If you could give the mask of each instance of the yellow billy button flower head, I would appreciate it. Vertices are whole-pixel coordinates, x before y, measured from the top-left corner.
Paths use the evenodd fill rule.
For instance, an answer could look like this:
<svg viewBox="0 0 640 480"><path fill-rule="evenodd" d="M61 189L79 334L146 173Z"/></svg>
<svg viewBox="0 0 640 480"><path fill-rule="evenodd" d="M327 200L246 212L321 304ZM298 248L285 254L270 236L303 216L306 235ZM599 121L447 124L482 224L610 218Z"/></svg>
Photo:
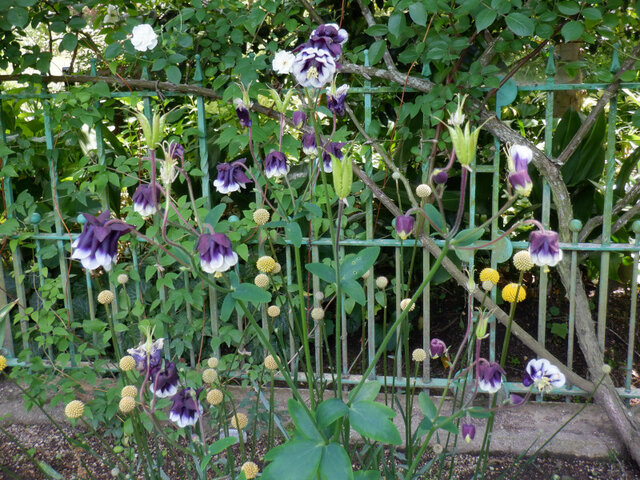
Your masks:
<svg viewBox="0 0 640 480"><path fill-rule="evenodd" d="M418 348L419 349L415 349L412 353L412 359L416 362L423 362L427 357L426 351L424 349Z"/></svg>
<svg viewBox="0 0 640 480"><path fill-rule="evenodd" d="M281 311L279 307L275 305L272 305L268 307L267 312L268 315L273 318L277 317L280 315Z"/></svg>
<svg viewBox="0 0 640 480"><path fill-rule="evenodd" d="M210 368L217 368L219 363L219 360L215 357L210 357L207 361L207 366Z"/></svg>
<svg viewBox="0 0 640 480"><path fill-rule="evenodd" d="M2 355L0 355L0 372L2 372L7 366L7 358Z"/></svg>
<svg viewBox="0 0 640 480"><path fill-rule="evenodd" d="M131 397L135 398L138 392L136 386L132 385L126 385L121 391L121 397Z"/></svg>
<svg viewBox="0 0 640 480"><path fill-rule="evenodd" d="M321 307L314 307L311 311L311 316L313 320L318 321L322 320L324 318L325 312L324 314L324 309Z"/></svg>
<svg viewBox="0 0 640 480"><path fill-rule="evenodd" d="M126 355L120 359L119 366L122 371L130 371L136 368L136 362L134 358L130 355Z"/></svg>
<svg viewBox="0 0 640 480"><path fill-rule="evenodd" d="M109 290L102 290L98 295L97 299L100 304L105 305L112 303L115 298L115 295Z"/></svg>
<svg viewBox="0 0 640 480"><path fill-rule="evenodd" d="M268 275L264 274L265 273L260 273L255 277L254 282L255 285L261 288L267 288L270 282Z"/></svg>
<svg viewBox="0 0 640 480"><path fill-rule="evenodd" d="M401 301L400 306L401 310L403 311L408 307L411 302L411 300L410 298L406 298ZM413 303L409 309L409 311L414 311L415 307L415 303Z"/></svg>
<svg viewBox="0 0 640 480"><path fill-rule="evenodd" d="M274 267L271 273L274 274L278 274L281 272L282 268L280 263L276 262Z"/></svg>
<svg viewBox="0 0 640 480"><path fill-rule="evenodd" d="M426 184L421 184L416 187L416 194L419 198L424 199L428 198L431 194L432 190L430 186Z"/></svg>
<svg viewBox="0 0 640 480"><path fill-rule="evenodd" d="M135 409L136 405L136 402L134 398L129 396L125 396L120 400L119 405L119 409L121 412L126 414L131 412Z"/></svg>
<svg viewBox="0 0 640 480"><path fill-rule="evenodd" d="M484 268L480 273L480 274L479 278L481 282L488 281L489 281L495 285L497 285L498 281L499 281L500 277L499 273L494 269L490 268Z"/></svg>
<svg viewBox="0 0 640 480"><path fill-rule="evenodd" d="M502 296L503 300L509 303L520 302L526 299L526 294L524 286L514 283L510 283L503 288L502 292ZM517 299L516 296L516 291L517 293Z"/></svg>
<svg viewBox="0 0 640 480"><path fill-rule="evenodd" d="M517 253L513 256L513 262L516 269L523 272L531 270L534 266L534 263L532 262L530 254L528 250L524 250Z"/></svg>
<svg viewBox="0 0 640 480"><path fill-rule="evenodd" d="M230 421L232 429L233 428L239 430L241 430L247 427L248 423L248 417L243 413L237 413L236 415L232 417Z"/></svg>
<svg viewBox="0 0 640 480"><path fill-rule="evenodd" d="M482 281L482 288L487 292L491 291L495 286L494 283L489 280L484 280L486 281Z"/></svg>
<svg viewBox="0 0 640 480"><path fill-rule="evenodd" d="M386 276L378 276L376 280L376 285L379 289L383 290L387 287L389 282Z"/></svg>
<svg viewBox="0 0 640 480"><path fill-rule="evenodd" d="M120 274L117 276L117 280L118 284L123 285L124 285L129 281L129 277L128 275L123 273L124 274Z"/></svg>
<svg viewBox="0 0 640 480"><path fill-rule="evenodd" d="M268 211L267 210L263 208L258 208L260 209L255 210L253 214L253 219L256 224L261 226L266 224L270 219L270 215Z"/></svg>
<svg viewBox="0 0 640 480"><path fill-rule="evenodd" d="M274 270L276 265L276 261L270 256L262 256L257 260L256 265L258 270L263 273L269 273Z"/></svg>
<svg viewBox="0 0 640 480"><path fill-rule="evenodd" d="M267 369L272 371L278 369L278 365L277 365L276 361L272 355L268 355L264 360L264 365Z"/></svg>
<svg viewBox="0 0 640 480"><path fill-rule="evenodd" d="M259 472L259 469L257 465L253 462L246 462L242 465L241 470L244 474L247 480L251 480L255 478Z"/></svg>
<svg viewBox="0 0 640 480"><path fill-rule="evenodd" d="M218 375L217 371L211 368L209 368L204 370L202 374L202 378L203 382L207 384L211 384L217 381L218 379Z"/></svg>
<svg viewBox="0 0 640 480"><path fill-rule="evenodd" d="M65 410L65 416L71 419L78 419L83 415L84 411L84 407L85 407L83 402L79 400L73 400L66 405Z"/></svg>
<svg viewBox="0 0 640 480"><path fill-rule="evenodd" d="M217 389L211 389L207 394L206 398L207 402L211 405L218 405L222 403L223 397L223 393L221 390Z"/></svg>

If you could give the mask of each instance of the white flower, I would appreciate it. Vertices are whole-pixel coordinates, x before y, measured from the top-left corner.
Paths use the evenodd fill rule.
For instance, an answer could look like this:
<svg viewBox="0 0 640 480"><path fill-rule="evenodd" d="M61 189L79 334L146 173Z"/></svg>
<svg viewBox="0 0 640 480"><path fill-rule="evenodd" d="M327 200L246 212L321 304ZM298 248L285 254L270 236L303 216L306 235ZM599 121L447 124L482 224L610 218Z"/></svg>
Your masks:
<svg viewBox="0 0 640 480"><path fill-rule="evenodd" d="M131 42L136 50L143 52L154 49L158 45L157 35L154 31L152 26L148 24L141 24L133 27Z"/></svg>
<svg viewBox="0 0 640 480"><path fill-rule="evenodd" d="M113 23L114 24L120 21L120 17L118 9L119 8L115 5L108 5L107 8L107 13L104 18L103 21L104 24L109 24Z"/></svg>
<svg viewBox="0 0 640 480"><path fill-rule="evenodd" d="M272 64L273 69L276 73L281 74L287 74L291 73L292 68L295 57L293 53L285 51L278 51L275 55Z"/></svg>

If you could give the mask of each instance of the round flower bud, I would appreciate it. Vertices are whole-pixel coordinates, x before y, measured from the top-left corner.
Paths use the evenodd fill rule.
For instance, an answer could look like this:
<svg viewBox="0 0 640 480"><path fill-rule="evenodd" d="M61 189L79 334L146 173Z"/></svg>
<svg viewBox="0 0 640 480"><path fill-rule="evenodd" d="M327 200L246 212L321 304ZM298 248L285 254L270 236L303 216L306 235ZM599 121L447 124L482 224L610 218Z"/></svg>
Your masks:
<svg viewBox="0 0 640 480"><path fill-rule="evenodd" d="M311 316L313 320L318 321L322 320L324 317L325 313L323 308L321 307L314 307L311 311Z"/></svg>
<svg viewBox="0 0 640 480"><path fill-rule="evenodd" d="M275 305L272 305L268 307L267 312L268 315L273 318L277 317L280 315L281 311L279 307Z"/></svg>
<svg viewBox="0 0 640 480"><path fill-rule="evenodd" d="M324 293L321 291L317 291L316 293L315 291L314 297L318 302L322 302L324 298Z"/></svg>
<svg viewBox="0 0 640 480"><path fill-rule="evenodd" d="M117 283L121 285L125 285L129 280L129 276L128 275L123 273L124 274L119 274L117 277Z"/></svg>
<svg viewBox="0 0 640 480"><path fill-rule="evenodd" d="M251 480L255 478L259 472L259 469L257 465L253 462L246 462L242 465L241 470L244 474L247 480Z"/></svg>
<svg viewBox="0 0 640 480"><path fill-rule="evenodd" d="M2 355L0 355L0 372L2 372L7 366L7 358Z"/></svg>
<svg viewBox="0 0 640 480"><path fill-rule="evenodd" d="M112 303L115 298L115 295L109 290L102 290L98 295L97 299L100 304L107 305L111 303Z"/></svg>
<svg viewBox="0 0 640 480"><path fill-rule="evenodd" d="M528 250L524 250L517 253L513 256L513 262L516 269L523 272L528 271L534 267L534 263L532 262L530 254Z"/></svg>
<svg viewBox="0 0 640 480"><path fill-rule="evenodd" d="M78 400L73 400L66 405L65 410L65 416L71 419L78 419L83 415L84 411L84 407L85 407L83 402Z"/></svg>
<svg viewBox="0 0 640 480"><path fill-rule="evenodd" d="M136 406L136 402L134 398L129 396L125 396L120 400L119 405L119 410L123 413L127 414L134 410Z"/></svg>
<svg viewBox="0 0 640 480"><path fill-rule="evenodd" d="M424 349L418 348L419 349L415 349L412 353L412 359L416 362L423 362L427 357L426 351Z"/></svg>
<svg viewBox="0 0 640 480"><path fill-rule="evenodd" d="M366 281L369 277L371 274L371 270L367 270L362 276L361 278Z"/></svg>
<svg viewBox="0 0 640 480"><path fill-rule="evenodd" d="M432 446L434 454L438 455L442 453L443 451L443 447L441 444L437 443Z"/></svg>
<svg viewBox="0 0 640 480"><path fill-rule="evenodd" d="M404 311L409 305L411 303L411 299L410 298L406 298L402 300L400 304L401 310ZM413 303L410 308L409 311L413 311L415 308L415 303Z"/></svg>
<svg viewBox="0 0 640 480"><path fill-rule="evenodd" d="M389 281L388 280L385 276L379 276L376 280L376 285L379 289L383 290L384 289L388 286Z"/></svg>
<svg viewBox="0 0 640 480"><path fill-rule="evenodd" d="M605 374L609 374L611 371L611 366L607 364L603 364L602 368L602 372Z"/></svg>
<svg viewBox="0 0 640 480"><path fill-rule="evenodd" d="M268 275L264 274L265 273L261 273L255 276L254 283L255 285L261 288L265 288L268 287L270 281Z"/></svg>
<svg viewBox="0 0 640 480"><path fill-rule="evenodd" d="M245 429L248 424L248 417L243 413L237 413L236 415L232 417L230 421L231 425L231 427L235 429L240 430Z"/></svg>
<svg viewBox="0 0 640 480"><path fill-rule="evenodd" d="M211 405L219 405L223 400L223 393L221 390L217 389L211 389L207 394L206 398L207 402Z"/></svg>
<svg viewBox="0 0 640 480"><path fill-rule="evenodd" d="M479 278L481 282L488 281L486 280L491 281L496 286L498 282L500 277L499 273L494 269L490 268L484 268L480 273L480 274Z"/></svg>
<svg viewBox="0 0 640 480"><path fill-rule="evenodd" d="M131 397L135 398L138 392L137 387L133 385L126 385L121 391L121 397Z"/></svg>
<svg viewBox="0 0 640 480"><path fill-rule="evenodd" d="M420 198L424 199L428 198L431 194L432 190L430 186L426 184L421 184L416 187L416 195Z"/></svg>
<svg viewBox="0 0 640 480"><path fill-rule="evenodd" d="M219 360L215 357L211 357L207 360L207 364L209 368L217 368L219 363Z"/></svg>
<svg viewBox="0 0 640 480"><path fill-rule="evenodd" d="M266 224L270 219L270 215L268 211L264 208L260 208L260 209L255 210L253 214L253 219L256 224L261 226Z"/></svg>
<svg viewBox="0 0 640 480"><path fill-rule="evenodd" d="M399 172L395 171L394 173L393 171L392 178L397 181L398 180L401 178L401 174Z"/></svg>
<svg viewBox="0 0 640 480"><path fill-rule="evenodd" d="M510 283L503 288L502 292L502 296L503 300L510 303L519 302L525 300L526 296L525 286L520 286L515 283ZM516 296L516 291L517 292L517 299Z"/></svg>
<svg viewBox="0 0 640 480"><path fill-rule="evenodd" d="M489 280L486 280L482 282L482 287L485 291L489 292L490 291L495 287L494 283Z"/></svg>
<svg viewBox="0 0 640 480"><path fill-rule="evenodd" d="M271 273L274 274L278 274L280 273L282 269L281 264L280 265L277 261Z"/></svg>
<svg viewBox="0 0 640 480"><path fill-rule="evenodd" d="M278 368L277 364L273 356L272 355L268 355L264 360L264 366L269 370L277 370Z"/></svg>
<svg viewBox="0 0 640 480"><path fill-rule="evenodd" d="M203 382L207 384L211 384L217 381L218 379L218 375L217 371L211 368L209 368L204 370L202 374L202 378Z"/></svg>
<svg viewBox="0 0 640 480"><path fill-rule="evenodd" d="M136 368L136 362L134 358L130 355L126 355L120 359L119 366L119 368L123 371L130 371Z"/></svg>
<svg viewBox="0 0 640 480"><path fill-rule="evenodd" d="M276 265L276 261L272 257L268 256L263 256L258 259L256 263L257 269L261 272L265 273L269 273L273 271Z"/></svg>

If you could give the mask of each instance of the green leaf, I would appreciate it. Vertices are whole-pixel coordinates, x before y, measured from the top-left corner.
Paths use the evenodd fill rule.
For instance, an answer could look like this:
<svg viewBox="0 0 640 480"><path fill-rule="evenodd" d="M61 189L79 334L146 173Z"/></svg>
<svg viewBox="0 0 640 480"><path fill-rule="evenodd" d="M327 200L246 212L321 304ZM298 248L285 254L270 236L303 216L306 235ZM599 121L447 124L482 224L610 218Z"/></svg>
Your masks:
<svg viewBox="0 0 640 480"><path fill-rule="evenodd" d="M573 41L579 39L584 31L584 24L579 21L570 21L561 28L561 33L567 43L568 42Z"/></svg>
<svg viewBox="0 0 640 480"><path fill-rule="evenodd" d="M500 88L497 93L496 98L496 102L498 107L508 106L516 99L518 91L517 85L514 79L510 77Z"/></svg>
<svg viewBox="0 0 640 480"><path fill-rule="evenodd" d="M342 281L359 278L373 266L379 255L380 251L380 247L368 247L361 250L356 254L350 254L345 257L341 264L340 269L341 279Z"/></svg>
<svg viewBox="0 0 640 480"><path fill-rule="evenodd" d="M430 396L428 396L424 391L419 394L418 400L419 406L421 411L425 416L431 420L435 419L437 412L437 408L434 403Z"/></svg>
<svg viewBox="0 0 640 480"><path fill-rule="evenodd" d="M257 306L263 303L268 303L271 299L271 293L253 284L247 283L240 283L232 293L233 298L249 302Z"/></svg>
<svg viewBox="0 0 640 480"><path fill-rule="evenodd" d="M430 219L431 223L441 231L443 231L444 223L442 216L439 210L435 206L431 204L427 204L424 208L426 215Z"/></svg>
<svg viewBox="0 0 640 480"><path fill-rule="evenodd" d="M493 253L493 257L497 263L502 263L509 260L511 258L513 251L513 246L511 241L508 235L503 237L489 247ZM499 229L496 233L498 236L503 234L504 232Z"/></svg>
<svg viewBox="0 0 640 480"><path fill-rule="evenodd" d="M302 244L302 233L299 224L295 222L291 222L286 224L285 229L285 233L286 237L296 248L300 248Z"/></svg>
<svg viewBox="0 0 640 480"><path fill-rule="evenodd" d="M306 264L305 267L309 272L318 277L322 280L328 283L336 283L335 271L333 268L325 264L317 262L315 263Z"/></svg>
<svg viewBox="0 0 640 480"><path fill-rule="evenodd" d="M73 51L77 45L78 41L77 36L72 33L66 33L60 43L59 50L62 51Z"/></svg>
<svg viewBox="0 0 640 480"><path fill-rule="evenodd" d="M180 84L182 74L181 73L180 69L175 65L171 65L167 67L166 66L165 71L167 78L168 81L174 84Z"/></svg>
<svg viewBox="0 0 640 480"><path fill-rule="evenodd" d="M401 28L404 18L404 13L396 12L390 16L388 23L388 32L394 36L399 37L401 33Z"/></svg>
<svg viewBox="0 0 640 480"><path fill-rule="evenodd" d="M235 305L235 300L232 294L226 294L225 298L221 307L220 314L221 321L225 321L229 319L234 309Z"/></svg>
<svg viewBox="0 0 640 480"><path fill-rule="evenodd" d="M427 18L427 14L426 9L423 3L414 3L409 6L409 14L413 22L421 26L426 26Z"/></svg>
<svg viewBox="0 0 640 480"><path fill-rule="evenodd" d="M481 229L476 227L477 228L464 229L458 232L458 233L451 242L452 246L462 247L471 245L477 240L481 238L484 233L484 229Z"/></svg>
<svg viewBox="0 0 640 480"><path fill-rule="evenodd" d="M372 66L376 65L382 58L386 48L386 43L384 39L381 39L376 41L370 46L369 51L369 65Z"/></svg>
<svg viewBox="0 0 640 480"><path fill-rule="evenodd" d="M299 403L295 399L291 398L288 401L288 407L289 413L297 430L298 433L307 439L316 441L317 442L322 442L323 438L321 434L318 430L313 420Z"/></svg>
<svg viewBox="0 0 640 480"><path fill-rule="evenodd" d="M209 212L205 217L204 222L214 228L217 224L223 214L225 210L226 206L225 204L219 204L211 210Z"/></svg>
<svg viewBox="0 0 640 480"><path fill-rule="evenodd" d="M272 461L264 470L260 480L313 480L316 478L318 469L322 456L324 450L324 446L314 441L300 438L294 438L288 442L269 451L265 456L265 460Z"/></svg>
<svg viewBox="0 0 640 480"><path fill-rule="evenodd" d="M467 410L467 413L473 418L488 418L491 416L491 412L486 410L485 408L477 407L472 407Z"/></svg>
<svg viewBox="0 0 640 480"><path fill-rule="evenodd" d="M459 433L458 427L455 424L451 418L442 416L438 417L435 423L436 428L442 429L455 435Z"/></svg>
<svg viewBox="0 0 640 480"><path fill-rule="evenodd" d="M356 390L352 390L349 395L349 400L351 403L359 401L371 401L375 399L379 392L381 388L381 383L377 380L365 382L357 393L357 394L354 398L352 393Z"/></svg>
<svg viewBox="0 0 640 480"><path fill-rule="evenodd" d="M493 24L497 15L497 11L490 9L483 9L477 16L475 21L476 23L476 27L477 33L487 28Z"/></svg>
<svg viewBox="0 0 640 480"><path fill-rule="evenodd" d="M118 56L122 51L122 46L119 42L115 42L109 45L108 45L104 51L104 56L106 60L112 59Z"/></svg>
<svg viewBox="0 0 640 480"><path fill-rule="evenodd" d="M53 480L64 480L64 476L58 472L52 467L50 465L43 461L36 460L37 464L41 471L47 475L47 478L51 478Z"/></svg>
<svg viewBox="0 0 640 480"><path fill-rule="evenodd" d="M580 7L577 2L573 1L561 1L563 2L558 2L557 7L558 11L565 15L571 16L576 14L580 11Z"/></svg>
<svg viewBox="0 0 640 480"><path fill-rule="evenodd" d="M366 303L366 298L365 293L363 288L360 284L358 280L351 279L341 281L340 285L342 289L348 296L354 300L359 304L364 306Z"/></svg>
<svg viewBox="0 0 640 480"><path fill-rule="evenodd" d="M388 30L387 26L385 25L373 25L371 26L365 30L365 33L371 36L382 36L386 34Z"/></svg>
<svg viewBox="0 0 640 480"><path fill-rule="evenodd" d="M330 425L340 418L341 418L348 413L349 409L345 403L341 399L335 398L330 398L319 404L316 410L316 415L317 423L320 428L324 428Z"/></svg>
<svg viewBox="0 0 640 480"><path fill-rule="evenodd" d="M591 7L587 8L585 8L582 12L583 17L588 20L596 21L602 19L602 14L599 9Z"/></svg>
<svg viewBox="0 0 640 480"><path fill-rule="evenodd" d="M27 26L29 22L29 16L28 12L25 8L17 7L11 7L7 13L6 20L12 25L20 29L21 29Z"/></svg>
<svg viewBox="0 0 640 480"><path fill-rule="evenodd" d="M396 427L390 419L396 415L394 410L379 403L371 401L357 401L352 404L349 413L349 419L353 428L363 436L384 443L398 445L402 443L400 435Z"/></svg>
<svg viewBox="0 0 640 480"><path fill-rule="evenodd" d="M319 469L319 480L353 480L354 477L350 458L342 445L334 442L324 447Z"/></svg>
<svg viewBox="0 0 640 480"><path fill-rule="evenodd" d="M17 299L0 308L0 349L4 345L5 329L3 324L5 320L9 318L8 315L11 309L17 304L19 300Z"/></svg>
<svg viewBox="0 0 640 480"><path fill-rule="evenodd" d="M533 35L534 29L534 24L533 20L529 17L521 13L516 12L512 12L506 16L506 23L508 28L515 34L522 37L529 36Z"/></svg>
<svg viewBox="0 0 640 480"><path fill-rule="evenodd" d="M381 473L378 471L374 470L362 471L363 470L354 472L354 480L379 480L381 477Z"/></svg>

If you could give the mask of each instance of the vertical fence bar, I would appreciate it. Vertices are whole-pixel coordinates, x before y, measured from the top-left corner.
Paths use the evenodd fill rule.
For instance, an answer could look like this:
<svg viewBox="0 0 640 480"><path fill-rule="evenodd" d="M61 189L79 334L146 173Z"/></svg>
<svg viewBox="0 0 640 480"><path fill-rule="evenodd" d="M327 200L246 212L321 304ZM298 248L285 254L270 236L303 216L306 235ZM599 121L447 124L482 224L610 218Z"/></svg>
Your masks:
<svg viewBox="0 0 640 480"><path fill-rule="evenodd" d="M323 370L323 354L322 350L323 340L322 332L324 320L316 321L314 319L314 352L316 368L316 374L318 378L322 378ZM312 302L313 308L317 308L322 307L321 302L318 298L317 294L320 292L320 281L319 277L315 275L311 275L313 296ZM318 246L312 244L311 251L311 258L313 263L320 263ZM309 233L315 236L315 230L314 232Z"/></svg>
<svg viewBox="0 0 640 480"><path fill-rule="evenodd" d="M38 282L39 288L43 288L44 284L44 267L41 253L42 245L40 239L35 239L36 247L36 263L38 267ZM34 234L39 234L39 229L38 225L41 220L41 215L35 211L30 217L29 221L33 226ZM51 345L47 345L47 349L50 359L53 359L53 350ZM45 336L49 337L49 333ZM38 297L40 294L38 291Z"/></svg>
<svg viewBox="0 0 640 480"><path fill-rule="evenodd" d="M632 254L633 262L631 282L630 293L631 298L628 341L625 382L625 391L630 393L633 365L633 356L635 351L636 329L636 315L638 291L638 269L640 261L640 251L636 250L635 254ZM640 246L640 220L636 220L632 225L632 229L635 234L635 240L634 244L637 250Z"/></svg>
<svg viewBox="0 0 640 480"><path fill-rule="evenodd" d="M494 136L494 147L495 149L493 163L493 178L492 201L492 214L495 214L499 209L499 183L500 153L501 145L499 139ZM489 324L489 361L494 362L496 358L496 324L495 317L491 316ZM491 231L492 239L498 236L498 219L493 219L491 226ZM492 250L490 268L497 268L497 262ZM496 101L495 114L497 119L501 119L501 109ZM497 288L493 288L490 293L490 297L495 303L497 296Z"/></svg>
<svg viewBox="0 0 640 480"><path fill-rule="evenodd" d="M293 375L297 376L299 361L299 355L296 355L296 351L294 334L295 330L295 318L292 307L290 307L288 312L289 320L289 342L290 354L293 359L295 354L295 358L290 366ZM285 248L286 262L286 271L287 285L292 285L293 280L292 275L292 267L291 248L288 244ZM301 321L306 321L306 319L302 317Z"/></svg>
<svg viewBox="0 0 640 480"><path fill-rule="evenodd" d="M577 266L577 257L578 253L575 249L571 251L571 262L570 266L571 278L569 297L568 339L567 352L567 365L570 370L573 365L574 349L575 323L575 305L576 277L579 273ZM574 246L578 243L578 235L583 226L579 219L573 219L570 223L569 227L572 232L572 242ZM571 401L571 397L567 396L566 399L567 402ZM569 382L567 382L567 387L569 387Z"/></svg>
<svg viewBox="0 0 640 480"><path fill-rule="evenodd" d="M423 321L422 336L423 348L429 357L430 355L431 328L430 301L430 289L431 283L429 282L423 291L422 298L422 307ZM422 280L423 282L431 267L431 254L426 248L422 248L422 260L423 268ZM422 364L422 375L425 382L431 378L431 361L424 361ZM422 182L427 184L428 180L430 166L428 161L425 161L422 166ZM431 70L428 63L424 63L421 73L424 79L428 80ZM423 227L425 235L430 236L430 223L426 220ZM431 148L437 148L437 144L433 143ZM420 145L420 150L422 153L422 145ZM423 141L422 133L421 135L421 141Z"/></svg>
<svg viewBox="0 0 640 480"><path fill-rule="evenodd" d="M401 315L401 311L402 289L401 279L402 277L402 269L403 267L401 263L402 257L400 247L394 247L395 257L395 291L396 303L395 307L396 318ZM402 328L402 323L396 329L396 375L398 378L402 377L402 345L401 336L403 331ZM408 317L404 320L408 322ZM407 372L407 376L411 373Z"/></svg>

